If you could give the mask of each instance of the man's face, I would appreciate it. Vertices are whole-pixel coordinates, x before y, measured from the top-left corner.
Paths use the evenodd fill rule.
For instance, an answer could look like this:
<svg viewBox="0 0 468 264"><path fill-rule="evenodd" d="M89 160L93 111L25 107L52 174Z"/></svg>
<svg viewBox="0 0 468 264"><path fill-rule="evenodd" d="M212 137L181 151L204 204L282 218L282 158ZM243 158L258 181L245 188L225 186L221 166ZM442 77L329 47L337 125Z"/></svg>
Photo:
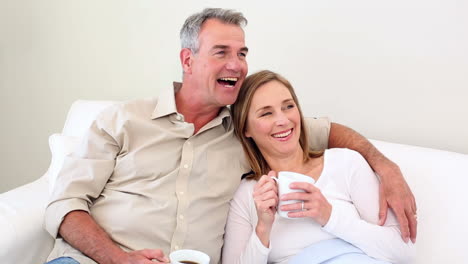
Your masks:
<svg viewBox="0 0 468 264"><path fill-rule="evenodd" d="M244 32L239 26L223 23L216 19L210 19L205 21L199 33L199 49L198 53L192 55L191 72L191 78L195 83L197 92L201 95L205 104L218 107L232 104L236 100L240 87L246 76L248 69L246 58L248 50L245 45Z"/></svg>

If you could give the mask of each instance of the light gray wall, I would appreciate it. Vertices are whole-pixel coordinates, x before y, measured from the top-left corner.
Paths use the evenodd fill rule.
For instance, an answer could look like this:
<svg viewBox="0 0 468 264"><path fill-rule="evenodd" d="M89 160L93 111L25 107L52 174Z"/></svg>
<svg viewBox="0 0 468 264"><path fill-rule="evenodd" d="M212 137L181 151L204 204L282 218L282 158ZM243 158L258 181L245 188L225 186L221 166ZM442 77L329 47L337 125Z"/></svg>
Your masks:
<svg viewBox="0 0 468 264"><path fill-rule="evenodd" d="M344 0L340 1L253 1L249 0L223 1L79 0L36 1L32 0L0 0L0 78L1 100L0 116L2 145L0 155L1 173L0 192L4 191L36 179L46 172L50 159L47 136L61 131L70 104L77 99L125 100L157 94L159 88L171 85L171 80L180 80L178 32L187 15L209 6L234 8L243 12L249 20L246 32L250 53L248 59L251 73L261 69L271 69L281 73L290 80L296 88L307 115L327 115L334 121L350 126L370 138L460 152L468 154L468 29L468 6L466 1L447 0L407 1Z"/></svg>

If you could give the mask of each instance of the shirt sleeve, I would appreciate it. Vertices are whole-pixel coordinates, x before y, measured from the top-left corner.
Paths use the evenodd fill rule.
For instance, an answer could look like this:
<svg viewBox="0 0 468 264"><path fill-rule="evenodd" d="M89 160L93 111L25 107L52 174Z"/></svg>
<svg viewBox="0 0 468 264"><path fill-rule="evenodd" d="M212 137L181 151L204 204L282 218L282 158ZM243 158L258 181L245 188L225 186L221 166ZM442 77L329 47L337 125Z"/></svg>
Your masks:
<svg viewBox="0 0 468 264"><path fill-rule="evenodd" d="M115 164L115 159L120 149L119 145L113 135L116 117L111 113L113 108L100 114L98 118L92 124L77 150L73 153L65 158L61 169L59 173L47 207L45 213L45 228L53 237L57 237L59 227L65 216L72 211L81 210L89 212L89 206L94 199L98 198L113 171Z"/></svg>
<svg viewBox="0 0 468 264"><path fill-rule="evenodd" d="M317 151L327 149L328 147L329 136L331 125L331 123L329 119L325 117L319 118L305 118L306 127L306 131L308 131L309 135L309 147L313 150Z"/></svg>
<svg viewBox="0 0 468 264"><path fill-rule="evenodd" d="M257 264L267 263L269 251L271 249L264 247L254 230L253 226L256 225L256 217L252 217L252 212L256 212L252 207L252 187L254 182L243 180L243 181L230 204L230 209L226 227L223 250L222 257L222 264L242 264L259 263Z"/></svg>
<svg viewBox="0 0 468 264"><path fill-rule="evenodd" d="M411 242L405 243L402 239L397 220L393 212L389 209L387 220L383 226L378 226L379 196L379 183L378 179L370 167L361 155L354 151L349 150L349 166L351 169L347 182L349 193L352 203L337 200L330 201L333 207L329 222L324 226L324 230L336 236L341 238L363 250L369 256L394 263L410 263L414 253L414 246Z"/></svg>

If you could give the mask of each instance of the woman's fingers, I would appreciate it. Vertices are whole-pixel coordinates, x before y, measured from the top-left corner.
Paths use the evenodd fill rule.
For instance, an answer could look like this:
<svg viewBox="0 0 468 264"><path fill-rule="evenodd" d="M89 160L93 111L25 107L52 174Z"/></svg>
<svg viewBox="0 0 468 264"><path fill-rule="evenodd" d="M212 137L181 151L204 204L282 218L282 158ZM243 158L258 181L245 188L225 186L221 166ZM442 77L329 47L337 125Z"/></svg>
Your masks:
<svg viewBox="0 0 468 264"><path fill-rule="evenodd" d="M270 182L266 182L262 184L264 185L256 186L258 187L254 188L254 192L253 195L260 195L267 192L271 191L275 193L277 193L277 188L275 183Z"/></svg>
<svg viewBox="0 0 468 264"><path fill-rule="evenodd" d="M315 196L322 196L320 189L311 184L302 182L294 182L296 183L291 183L290 188L293 189L302 190L305 192L293 192L281 195L280 200L284 201L291 200L311 200L315 198Z"/></svg>
<svg viewBox="0 0 468 264"><path fill-rule="evenodd" d="M268 176L265 175L260 178L260 179L257 183L254 188L254 192L253 193L254 197L257 196L261 195L266 192L271 191L275 192L277 194L278 191L277 190L276 182L273 180Z"/></svg>
<svg viewBox="0 0 468 264"><path fill-rule="evenodd" d="M283 201L294 200L298 201L290 204L282 205L279 209L282 211L289 211L288 216L293 218L308 217L312 218L323 226L327 223L331 213L332 206L323 195L319 189L313 185L308 183L300 182L295 182L290 185L291 189L303 190L303 192L294 192L282 195L281 194L280 200Z"/></svg>
<svg viewBox="0 0 468 264"><path fill-rule="evenodd" d="M273 210L276 211L276 209L277 201L274 199L269 199L267 200L261 201L257 201L256 203L257 207L260 211L265 212L269 210Z"/></svg>
<svg viewBox="0 0 468 264"><path fill-rule="evenodd" d="M330 203L325 199L318 199L311 201L303 201L296 203L281 206L280 210L285 211L289 211L288 216L292 218L301 218L308 217L313 219L317 222L323 226L327 223L331 214L332 207Z"/></svg>
<svg viewBox="0 0 468 264"><path fill-rule="evenodd" d="M292 189L302 190L306 192L312 192L319 189L312 184L305 182L293 182L288 186Z"/></svg>

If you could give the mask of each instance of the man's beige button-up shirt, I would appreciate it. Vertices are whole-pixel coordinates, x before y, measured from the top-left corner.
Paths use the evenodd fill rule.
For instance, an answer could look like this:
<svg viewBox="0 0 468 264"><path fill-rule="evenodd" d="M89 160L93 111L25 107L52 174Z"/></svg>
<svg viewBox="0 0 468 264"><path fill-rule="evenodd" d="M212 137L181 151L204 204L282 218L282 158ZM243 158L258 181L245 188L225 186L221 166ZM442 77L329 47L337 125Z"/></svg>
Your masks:
<svg viewBox="0 0 468 264"><path fill-rule="evenodd" d="M71 156L66 158L62 169L58 176L50 202L46 210L45 222L46 228L52 236L57 237L59 227L65 215L74 210L86 210L115 242L125 250L137 250L147 248L160 248L167 254L178 249L187 248L201 250L211 256L211 264L219 263L223 241L224 229L229 208L229 203L241 180L241 175L249 171L242 149L234 135L228 108L223 108L218 116L207 124L194 135L194 124L184 122L184 117L177 113L173 90L162 91L158 98L133 101L113 106L103 111L92 125L78 150ZM62 256L70 256L83 264L96 263L58 237L49 260ZM313 139L317 144L325 146L328 140L329 120L315 120L315 132L323 135Z"/></svg>

